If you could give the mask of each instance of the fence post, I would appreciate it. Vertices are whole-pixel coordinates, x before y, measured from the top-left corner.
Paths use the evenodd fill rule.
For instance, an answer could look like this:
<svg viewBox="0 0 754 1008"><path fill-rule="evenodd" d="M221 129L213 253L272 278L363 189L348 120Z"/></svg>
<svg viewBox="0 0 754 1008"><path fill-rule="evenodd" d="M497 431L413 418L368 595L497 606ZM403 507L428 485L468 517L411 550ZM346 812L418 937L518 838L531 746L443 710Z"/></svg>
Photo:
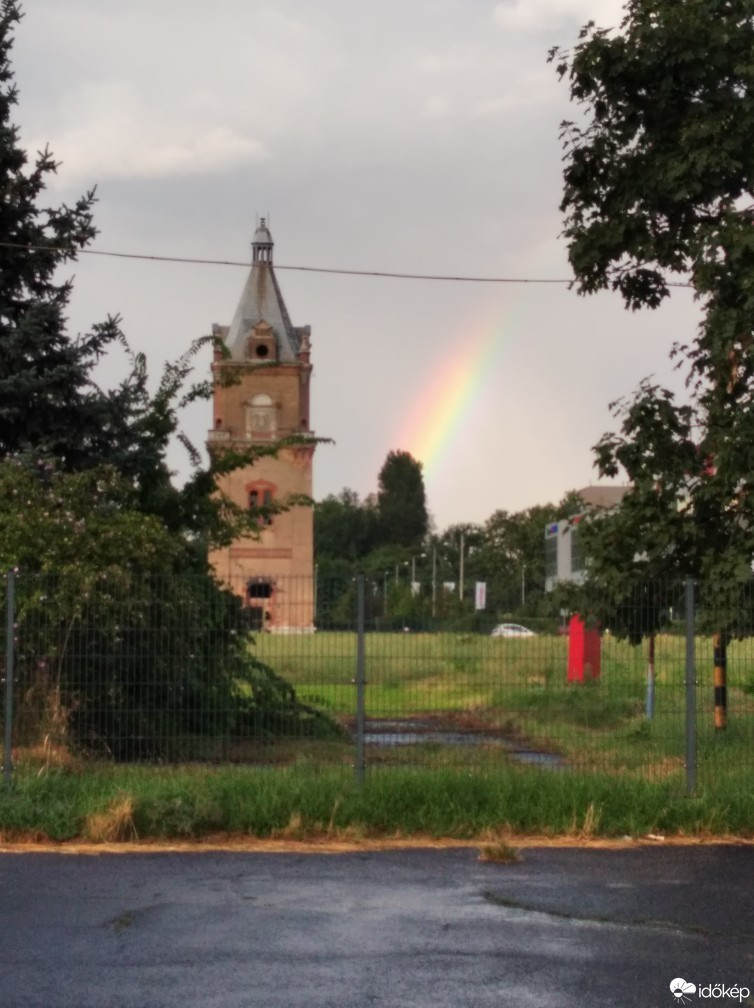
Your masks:
<svg viewBox="0 0 754 1008"><path fill-rule="evenodd" d="M365 689L366 685L365 672L365 633L364 620L365 598L365 579L363 574L357 576L357 597L356 630L357 634L356 677L355 681L356 687L356 779L358 784L363 783L365 771Z"/></svg>
<svg viewBox="0 0 754 1008"><path fill-rule="evenodd" d="M695 615L694 582L690 578L686 580L685 591L686 652L685 659L685 695L686 721L685 730L686 752L685 756L686 776L686 790L689 795L695 790L696 782L696 689L695 666Z"/></svg>
<svg viewBox="0 0 754 1008"><path fill-rule="evenodd" d="M12 736L13 714L14 654L15 606L15 570L8 570L6 576L6 637L5 670L4 735L3 758L3 778L6 789L10 788L12 775Z"/></svg>
<svg viewBox="0 0 754 1008"><path fill-rule="evenodd" d="M716 730L724 730L727 726L727 648L726 631L722 630L713 634L714 662L714 721Z"/></svg>
<svg viewBox="0 0 754 1008"><path fill-rule="evenodd" d="M655 649L656 637L655 633L651 633L649 637L648 650L649 652L648 657L647 678L645 708L646 717L649 721L653 719L655 704Z"/></svg>

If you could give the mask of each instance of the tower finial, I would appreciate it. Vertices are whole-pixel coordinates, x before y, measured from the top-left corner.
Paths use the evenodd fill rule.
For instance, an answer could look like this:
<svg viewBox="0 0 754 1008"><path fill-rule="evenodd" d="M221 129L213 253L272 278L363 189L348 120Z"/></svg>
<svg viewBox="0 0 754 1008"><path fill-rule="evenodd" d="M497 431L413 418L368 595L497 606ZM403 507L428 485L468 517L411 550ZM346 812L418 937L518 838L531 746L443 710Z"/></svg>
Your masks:
<svg viewBox="0 0 754 1008"><path fill-rule="evenodd" d="M254 264L259 263L272 264L272 259L273 241L266 223L266 218L262 217L259 222L255 232L252 244L252 261Z"/></svg>

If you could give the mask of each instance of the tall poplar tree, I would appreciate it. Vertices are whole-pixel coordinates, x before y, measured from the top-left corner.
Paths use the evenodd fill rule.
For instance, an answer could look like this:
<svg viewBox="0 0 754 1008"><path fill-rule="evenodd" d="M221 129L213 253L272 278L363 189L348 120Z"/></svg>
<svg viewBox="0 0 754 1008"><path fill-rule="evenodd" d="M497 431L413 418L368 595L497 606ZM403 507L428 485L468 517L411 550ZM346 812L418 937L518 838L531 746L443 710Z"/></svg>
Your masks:
<svg viewBox="0 0 754 1008"><path fill-rule="evenodd" d="M384 545L394 545L414 549L420 546L429 529L429 519L421 464L410 453L403 451L390 451L378 475L378 507L380 536Z"/></svg>

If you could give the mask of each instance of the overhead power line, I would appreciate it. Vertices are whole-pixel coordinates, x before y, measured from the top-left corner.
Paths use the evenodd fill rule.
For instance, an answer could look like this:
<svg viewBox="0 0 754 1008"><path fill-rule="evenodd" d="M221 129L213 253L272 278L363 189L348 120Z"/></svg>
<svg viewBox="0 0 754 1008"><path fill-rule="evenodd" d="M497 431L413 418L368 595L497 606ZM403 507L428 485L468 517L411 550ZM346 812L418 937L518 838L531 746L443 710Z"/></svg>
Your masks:
<svg viewBox="0 0 754 1008"><path fill-rule="evenodd" d="M466 282L508 284L574 284L575 278L492 277L486 276L406 273L393 271L361 270L338 268L295 265L283 265L275 263L273 267L277 270L284 270L339 275L451 282ZM78 249L75 254L148 261L203 265L229 266L250 268L251 264L247 261L223 260L187 257L152 255L88 249ZM0 247L23 249L34 251L55 251L70 255L70 250L53 246L26 245L0 241ZM691 288L689 283L671 282L667 286Z"/></svg>

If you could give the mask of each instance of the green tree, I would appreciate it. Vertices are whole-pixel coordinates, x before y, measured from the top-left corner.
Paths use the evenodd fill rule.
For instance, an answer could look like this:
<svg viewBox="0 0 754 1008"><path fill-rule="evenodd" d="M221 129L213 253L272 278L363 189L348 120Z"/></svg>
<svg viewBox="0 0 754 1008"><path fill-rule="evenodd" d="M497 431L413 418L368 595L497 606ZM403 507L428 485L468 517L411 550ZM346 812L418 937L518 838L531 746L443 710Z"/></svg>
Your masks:
<svg viewBox="0 0 754 1008"><path fill-rule="evenodd" d="M754 157L750 139L754 105L754 11L749 0L629 0L619 32L586 25L573 52L552 51L560 77L569 79L571 99L582 107L584 121L563 123L565 234L579 292L590 293L609 287L619 292L628 308L657 307L669 294L673 275L693 288L704 312L696 339L672 348L680 366L686 365L700 427L695 438L700 455L715 459L716 470L731 487L752 474L747 446L751 444L750 389L754 363L751 320L754 316ZM635 414L652 409L654 386L645 385L637 397Z"/></svg>
<svg viewBox="0 0 754 1008"><path fill-rule="evenodd" d="M754 309L754 156L750 138L754 111L754 12L750 0L629 0L619 31L586 26L573 52L552 51L559 75L568 80L572 100L581 106L583 119L563 124L565 236L579 291L586 294L609 287L619 292L628 308L657 307L669 293L673 279L692 285L703 312L696 338L672 349L680 367L686 367L690 401L678 403L671 392L646 381L631 401L618 405L621 433L604 437L596 447L600 472L613 476L622 466L635 485L615 514L592 524L593 576L613 583L617 605L634 597L638 576L685 574L705 578L718 622L719 644L736 628L736 587L749 582L753 545L754 355L751 350ZM654 630L666 608L658 599L645 623L629 629L633 638Z"/></svg>
<svg viewBox="0 0 754 1008"><path fill-rule="evenodd" d="M419 549L429 529L429 519L422 470L422 464L405 451L390 451L379 473L377 502L381 543L385 545L403 546L409 549Z"/></svg>
<svg viewBox="0 0 754 1008"><path fill-rule="evenodd" d="M535 506L513 513L503 510L495 511L481 528L478 545L470 558L469 570L487 582L489 605L500 614L518 612L522 615L549 615L544 588L544 534L546 526L558 520L584 512L584 501L574 492L569 492L557 505L550 503Z"/></svg>
<svg viewBox="0 0 754 1008"><path fill-rule="evenodd" d="M512 514L504 510L495 511L485 524L483 534L483 546L478 560L490 572L488 592L499 610L506 611L524 610L528 601L528 609L532 610L535 599L540 597L544 590L544 531L547 524L555 520L557 510L551 505L540 505Z"/></svg>
<svg viewBox="0 0 754 1008"><path fill-rule="evenodd" d="M754 509L738 473L740 462L726 463L719 453L721 442L715 437L718 454L710 455L709 418L695 393L689 402L679 405L670 391L645 380L633 397L613 405L614 414L621 421L619 432L605 434L595 448L599 471L606 476L627 475L632 486L618 507L582 524L582 539L589 559L590 607L611 630L636 642L662 628L678 601L678 587L687 576L699 581L701 593L700 629L740 634L752 631L748 601L754 552ZM741 451L748 455L751 446L741 445Z"/></svg>
<svg viewBox="0 0 754 1008"><path fill-rule="evenodd" d="M596 447L597 464L602 475L615 476L623 468L635 486L620 510L626 522L632 515L636 533L617 555L638 547L656 573L685 574L717 580L747 568L752 555L750 502L754 488L752 320L754 313L754 157L749 127L754 117L754 11L749 0L691 0L681 5L663 0L629 0L620 31L606 30L587 24L573 52L552 51L560 77L568 78L572 100L582 106L584 121L563 123L565 234L579 292L588 294L608 286L621 293L627 308L657 307L668 294L673 273L692 284L704 311L696 339L671 350L688 375L689 401L679 404L671 391L644 381L633 399L615 404L623 425L619 435L606 434ZM692 506L682 515L676 504L688 497Z"/></svg>

